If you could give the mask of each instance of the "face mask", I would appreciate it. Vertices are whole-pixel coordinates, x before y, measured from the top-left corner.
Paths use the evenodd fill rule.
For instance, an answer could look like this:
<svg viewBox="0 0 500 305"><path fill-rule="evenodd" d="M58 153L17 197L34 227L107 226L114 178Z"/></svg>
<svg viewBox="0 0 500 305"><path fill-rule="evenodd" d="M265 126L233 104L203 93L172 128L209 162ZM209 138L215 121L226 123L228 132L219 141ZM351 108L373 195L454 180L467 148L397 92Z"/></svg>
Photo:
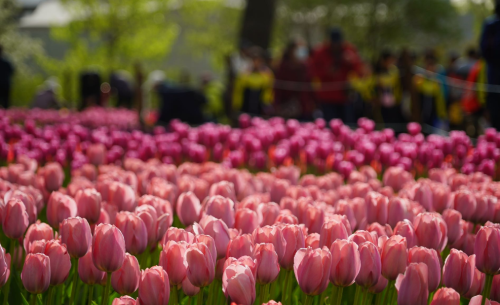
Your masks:
<svg viewBox="0 0 500 305"><path fill-rule="evenodd" d="M306 59L308 57L309 53L307 48L305 47L298 47L295 52L295 56L299 59Z"/></svg>

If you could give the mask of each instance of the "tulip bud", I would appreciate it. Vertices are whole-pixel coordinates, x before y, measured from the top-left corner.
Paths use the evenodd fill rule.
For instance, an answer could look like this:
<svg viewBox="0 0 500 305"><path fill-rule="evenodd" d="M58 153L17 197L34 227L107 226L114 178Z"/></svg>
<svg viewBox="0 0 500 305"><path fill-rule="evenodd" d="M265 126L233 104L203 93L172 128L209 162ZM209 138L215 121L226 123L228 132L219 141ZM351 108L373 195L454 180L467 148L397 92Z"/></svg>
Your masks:
<svg viewBox="0 0 500 305"><path fill-rule="evenodd" d="M370 242L377 246L378 236L376 232L370 232L362 230L359 230L357 231L351 235L350 235L348 239L354 242L359 246L363 243L367 241L369 241Z"/></svg>
<svg viewBox="0 0 500 305"><path fill-rule="evenodd" d="M462 214L463 219L467 220L471 220L475 212L476 208L476 199L474 195L470 192L466 190L459 190L453 194L452 198L454 209L458 211Z"/></svg>
<svg viewBox="0 0 500 305"><path fill-rule="evenodd" d="M470 288L472 283L472 279L474 272L473 265L467 264L468 256L463 252L455 249L451 249L450 253L445 262L443 268L443 284L447 287L452 288L462 295L466 293ZM477 264L477 257L476 262Z"/></svg>
<svg viewBox="0 0 500 305"><path fill-rule="evenodd" d="M4 201L7 202L11 200L9 199L18 199L24 204L29 217L29 223L31 224L35 222L37 218L37 205L32 195L28 193L28 190L22 191L18 189L19 190L12 190L6 193L4 197Z"/></svg>
<svg viewBox="0 0 500 305"><path fill-rule="evenodd" d="M130 186L126 184L119 182L112 182L109 186L109 194L108 203L113 206L117 207L118 211L126 211L133 212L137 204L136 199L136 195L134 189Z"/></svg>
<svg viewBox="0 0 500 305"><path fill-rule="evenodd" d="M188 232L183 229L176 228L174 227L170 227L166 232L163 237L161 245L165 245L169 240L177 241L175 242L183 241L187 242L189 244L193 242L195 238L195 237L192 233Z"/></svg>
<svg viewBox="0 0 500 305"><path fill-rule="evenodd" d="M122 297L114 299L112 303L112 305L137 305L136 300L129 296L122 296Z"/></svg>
<svg viewBox="0 0 500 305"><path fill-rule="evenodd" d="M244 234L234 238L234 239L229 242L227 247L226 258L233 257L237 259L243 256L253 256L254 247L252 235L248 234Z"/></svg>
<svg viewBox="0 0 500 305"><path fill-rule="evenodd" d="M259 227L260 221L258 216L256 212L247 208L243 208L236 211L235 220L235 228L239 230L244 234L250 234L256 229Z"/></svg>
<svg viewBox="0 0 500 305"><path fill-rule="evenodd" d="M403 221L398 222L395 228L394 229L394 235L399 235L406 238L407 242L408 248L412 248L418 244L418 240L412 223L406 219Z"/></svg>
<svg viewBox="0 0 500 305"><path fill-rule="evenodd" d="M35 241L30 249L30 253L42 253L48 256L50 260L50 267L51 271L50 284L55 286L61 284L65 281L69 274L71 267L71 262L70 257L67 251L66 245L62 244L59 240L53 240L47 241L41 240L43 241Z"/></svg>
<svg viewBox="0 0 500 305"><path fill-rule="evenodd" d="M225 296L238 304L245 305L252 305L256 297L255 284L255 279L253 274L249 267L244 265L236 264L230 264L225 270L223 275L222 286Z"/></svg>
<svg viewBox="0 0 500 305"><path fill-rule="evenodd" d="M359 250L360 264L361 266L358 274L356 278L356 283L362 287L369 288L375 286L381 277L381 260L378 248L373 243L369 242L365 242L360 244L358 250Z"/></svg>
<svg viewBox="0 0 500 305"><path fill-rule="evenodd" d="M296 279L302 291L308 295L319 295L327 288L329 280L330 270L332 262L332 256L329 250L325 248L313 250L311 247L298 250L294 259L294 271Z"/></svg>
<svg viewBox="0 0 500 305"><path fill-rule="evenodd" d="M437 290L430 305L459 305L460 303L460 296L454 289L450 288L439 288L441 289Z"/></svg>
<svg viewBox="0 0 500 305"><path fill-rule="evenodd" d="M418 239L419 245L428 248L434 249L440 253L446 245L448 240L447 233L447 229L446 224L440 215L436 213L421 213L416 216L413 222L414 227L416 235Z"/></svg>
<svg viewBox="0 0 500 305"><path fill-rule="evenodd" d="M408 256L406 239L398 235L394 235L388 239L385 243L381 252L382 274L385 277L389 280L395 280L399 274L404 273L407 265L407 258Z"/></svg>
<svg viewBox="0 0 500 305"><path fill-rule="evenodd" d="M100 284L104 284L106 281L106 273L96 268L93 262L92 255L92 249L90 248L86 255L80 258L78 262L78 271L80 279L85 283L89 285Z"/></svg>
<svg viewBox="0 0 500 305"><path fill-rule="evenodd" d="M148 247L154 247L155 243L157 243L157 232L158 220L157 213L154 207L147 205L137 206L135 213L144 223L147 231L148 241ZM165 230L166 232L166 227Z"/></svg>
<svg viewBox="0 0 500 305"><path fill-rule="evenodd" d="M199 287L193 286L187 277L186 276L182 282L182 289L185 295L190 296L192 296L191 297L196 295L199 293L200 289Z"/></svg>
<svg viewBox="0 0 500 305"><path fill-rule="evenodd" d="M139 291L138 296L137 303L143 305L168 305L170 295L170 291L169 278L167 273L162 267L158 266L153 267L148 269L143 270L141 276L139 287Z"/></svg>
<svg viewBox="0 0 500 305"><path fill-rule="evenodd" d="M29 216L26 210L25 206L22 201L18 199L13 198L8 201L5 204L1 209L2 225L2 229L6 236L12 239L19 239L23 237L24 233L28 227L29 223Z"/></svg>
<svg viewBox="0 0 500 305"><path fill-rule="evenodd" d="M286 244L284 254L281 263L282 268L289 270L293 267L293 260L295 255L298 250L305 247L305 239L304 234L299 226L295 225L283 225L281 228L282 234ZM319 247L319 239L318 242L318 246L315 248Z"/></svg>
<svg viewBox="0 0 500 305"><path fill-rule="evenodd" d="M227 227L233 227L235 220L234 203L231 199L223 197L219 195L215 195L217 196L208 197L208 200L204 204L204 210L205 214L213 216L224 221Z"/></svg>
<svg viewBox="0 0 500 305"><path fill-rule="evenodd" d="M30 247L30 244L35 241L40 240L50 240L54 238L54 235L52 227L45 223L43 223L38 220L37 222L29 226L23 241L24 248L26 252L28 252Z"/></svg>
<svg viewBox="0 0 500 305"><path fill-rule="evenodd" d="M140 267L138 261L136 257L126 253L124 261L122 267L116 271L112 273L111 278L111 283L114 290L120 294L132 294L138 289L139 285L139 281L141 276Z"/></svg>
<svg viewBox="0 0 500 305"><path fill-rule="evenodd" d="M346 287L353 284L361 268L360 256L357 245L353 242L342 239L336 239L331 246L330 250L332 258L332 262L330 272L330 280L335 286Z"/></svg>
<svg viewBox="0 0 500 305"><path fill-rule="evenodd" d="M348 233L343 223L335 220L331 220L323 224L320 234L320 238L319 247L322 248L323 246L330 247L336 240L341 239L346 240L348 237Z"/></svg>
<svg viewBox="0 0 500 305"><path fill-rule="evenodd" d="M441 280L441 267L439 255L437 253L434 249L429 249L422 247L412 247L408 252L408 263L423 263L427 265L429 278L428 279L428 291L432 292L437 289Z"/></svg>
<svg viewBox="0 0 500 305"><path fill-rule="evenodd" d="M177 201L176 211L180 221L183 225L187 226L191 225L195 222L199 221L200 217L201 207L200 201L193 192L188 192L186 193L182 193L179 197Z"/></svg>
<svg viewBox="0 0 500 305"><path fill-rule="evenodd" d="M309 232L314 233L320 233L322 227L324 223L325 218L324 215L324 210L320 208L315 206L309 205L306 209L302 221Z"/></svg>
<svg viewBox="0 0 500 305"><path fill-rule="evenodd" d="M311 233L313 234L309 234L305 239L305 248L311 247L313 249L318 249L319 247L320 234L316 233Z"/></svg>
<svg viewBox="0 0 500 305"><path fill-rule="evenodd" d="M165 245L160 255L159 265L163 267L166 272L171 275L169 278L171 285L180 285L186 276L187 270L187 262L185 258L185 255L188 245L186 242L182 241L178 242L174 241L168 241Z"/></svg>
<svg viewBox="0 0 500 305"><path fill-rule="evenodd" d="M483 300L481 295L477 295L470 300L469 305L481 305L483 304ZM486 299L484 303L484 305L499 305L500 303Z"/></svg>
<svg viewBox="0 0 500 305"><path fill-rule="evenodd" d="M89 224L86 219L78 217L68 218L63 221L60 226L60 233L62 242L67 246L70 256L74 258L79 258L84 256L87 252L91 245L92 241L92 237L91 230Z"/></svg>
<svg viewBox="0 0 500 305"><path fill-rule="evenodd" d="M462 228L461 224L462 216L459 212L453 209L447 209L443 211L442 216L447 226L448 234L447 233L449 243L451 244L455 243L462 234Z"/></svg>
<svg viewBox="0 0 500 305"><path fill-rule="evenodd" d="M412 263L407 266L404 276L402 278L398 278L398 282L396 283L396 287L398 290L398 304L402 304L411 305L409 304L423 305L427 304L428 297L429 293L427 280L428 280L428 269L426 264L422 263Z"/></svg>
<svg viewBox="0 0 500 305"><path fill-rule="evenodd" d="M473 267L474 272L472 277L471 286L465 295L466 298L471 298L476 295L480 295L484 288L485 282L485 274L479 271L475 266L475 255L470 255L467 261L467 265L472 265Z"/></svg>
<svg viewBox="0 0 500 305"><path fill-rule="evenodd" d="M266 227L256 229L252 234L255 244L264 243L272 243L277 254L280 262L281 263L283 259L285 253L286 245L286 241L283 236L282 230L276 226L270 227L272 226L264 226Z"/></svg>
<svg viewBox="0 0 500 305"><path fill-rule="evenodd" d="M125 240L120 230L115 226L108 224L100 224L95 229L92 245L92 256L94 264L100 271L111 272L118 270L122 265L125 258Z"/></svg>
<svg viewBox="0 0 500 305"><path fill-rule="evenodd" d="M87 219L91 224L97 223L100 216L101 204L102 199L101 198L101 194L94 189L83 189L85 190L80 190L76 193L75 197L75 201L77 206L77 210L78 216Z"/></svg>
<svg viewBox="0 0 500 305"><path fill-rule="evenodd" d="M490 299L495 301L500 302L500 275L497 275L493 277L493 280L491 288Z"/></svg>
<svg viewBox="0 0 500 305"><path fill-rule="evenodd" d="M374 192L371 192L366 195L365 200L367 208L367 221L369 225L374 222L378 222L381 224L385 225L387 222L388 206L389 202L388 198L378 193Z"/></svg>
<svg viewBox="0 0 500 305"><path fill-rule="evenodd" d="M215 274L215 258L213 258L208 247L203 243L194 243L189 246L186 252L186 260L188 265L187 272L187 276L189 280L194 286L202 288L209 285L213 281Z"/></svg>
<svg viewBox="0 0 500 305"><path fill-rule="evenodd" d="M70 197L59 192L53 192L50 196L47 207L47 219L49 224L54 228L58 228L60 224L64 219L77 216L77 209L76 202Z"/></svg>
<svg viewBox="0 0 500 305"><path fill-rule="evenodd" d="M402 221L409 218L411 208L411 204L409 200L405 198L398 197L394 197L390 199L388 206L388 216L387 223L393 227L395 227L398 222Z"/></svg>
<svg viewBox="0 0 500 305"><path fill-rule="evenodd" d="M476 255L476 266L478 270L486 274L491 275L500 274L500 228L498 227L488 226L490 227L482 227L476 235L475 245L474 248L474 252Z"/></svg>
<svg viewBox="0 0 500 305"><path fill-rule="evenodd" d="M256 261L256 280L261 284L268 284L276 280L278 276L280 271L280 267L278 261L278 256L274 248L273 244L269 243L262 243L260 244L256 244L255 249L253 255Z"/></svg>
<svg viewBox="0 0 500 305"><path fill-rule="evenodd" d="M146 226L140 217L130 212L125 211L117 214L115 222L115 226L121 231L125 240L126 251L134 255L137 255L144 252L147 246L148 241L147 230Z"/></svg>
<svg viewBox="0 0 500 305"><path fill-rule="evenodd" d="M376 294L380 293L385 290L388 284L388 281L384 276L380 276L379 279L375 285L368 289L369 292Z"/></svg>
<svg viewBox="0 0 500 305"><path fill-rule="evenodd" d="M62 186L64 179L64 172L60 164L56 162L52 162L54 163L49 163L44 166L41 170L43 178L44 178L46 190L50 192L55 191L56 191Z"/></svg>
<svg viewBox="0 0 500 305"><path fill-rule="evenodd" d="M49 288L51 276L50 261L49 257L44 254L39 253L33 254L29 253L26 257L21 275L22 282L25 289L29 292L33 294L39 294L44 292Z"/></svg>
<svg viewBox="0 0 500 305"><path fill-rule="evenodd" d="M227 248L228 250L228 245L231 239L230 234L228 228L225 223L221 219L217 219L211 216L204 216L200 222L205 234L209 235L214 239L217 252L217 256L214 258L222 258L226 256Z"/></svg>

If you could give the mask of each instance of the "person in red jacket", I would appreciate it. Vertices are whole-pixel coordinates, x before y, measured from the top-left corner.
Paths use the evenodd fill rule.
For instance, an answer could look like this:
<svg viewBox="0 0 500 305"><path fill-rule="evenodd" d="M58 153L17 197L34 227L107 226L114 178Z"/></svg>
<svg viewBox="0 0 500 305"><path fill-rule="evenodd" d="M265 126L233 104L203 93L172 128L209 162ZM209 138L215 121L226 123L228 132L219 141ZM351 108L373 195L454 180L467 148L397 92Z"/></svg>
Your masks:
<svg viewBox="0 0 500 305"><path fill-rule="evenodd" d="M310 73L313 81L313 85L316 89L316 97L323 113L324 119L328 121L334 118L340 118L346 123L353 123L355 119L352 109L349 106L349 77L356 75L361 75L363 66L361 60L355 47L349 43L343 40L343 35L341 29L332 29L330 33L330 39L324 44L314 51L309 63Z"/></svg>

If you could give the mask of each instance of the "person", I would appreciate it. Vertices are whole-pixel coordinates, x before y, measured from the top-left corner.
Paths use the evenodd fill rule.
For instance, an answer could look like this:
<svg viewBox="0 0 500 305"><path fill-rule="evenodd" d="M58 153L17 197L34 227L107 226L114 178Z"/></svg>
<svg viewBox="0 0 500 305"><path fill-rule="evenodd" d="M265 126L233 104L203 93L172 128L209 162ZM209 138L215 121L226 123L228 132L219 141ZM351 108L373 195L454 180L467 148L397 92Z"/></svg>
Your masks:
<svg viewBox="0 0 500 305"><path fill-rule="evenodd" d="M312 120L312 113L314 109L314 103L310 94L311 89L310 82L307 72L307 66L305 61L307 60L309 51L306 45L299 41L290 41L284 51L279 64L276 69L275 75L274 92L274 102L276 115L287 118L293 118L305 120Z"/></svg>
<svg viewBox="0 0 500 305"><path fill-rule="evenodd" d="M393 124L402 123L403 121L400 102L401 100L401 91L399 79L399 71L395 63L395 57L390 50L383 50L379 59L374 68L375 83L374 83L375 101L380 110L383 121L386 124Z"/></svg>
<svg viewBox="0 0 500 305"><path fill-rule="evenodd" d="M253 115L262 115L271 113L271 105L273 101L273 81L274 77L272 71L265 65L263 51L259 47L255 47L249 52L252 59L252 67L251 71L238 75L235 81L233 95L233 103L232 105L233 111L247 113Z"/></svg>
<svg viewBox="0 0 500 305"><path fill-rule="evenodd" d="M102 106L101 91L101 78L99 73L94 71L84 71L80 76L80 91L82 103L81 104L81 109L85 109L86 107L93 106Z"/></svg>
<svg viewBox="0 0 500 305"><path fill-rule="evenodd" d="M461 108L461 99L463 94L463 90L462 86L464 78L463 73L460 73L460 69L462 65L459 54L455 51L451 51L448 56L448 63L445 74L446 75L447 97L446 104L447 104L450 129L455 130L463 130L464 117L463 112Z"/></svg>
<svg viewBox="0 0 500 305"><path fill-rule="evenodd" d="M0 45L0 106L7 109L10 105L10 95L12 83L12 78L14 74L14 68L10 61L4 56L3 51L3 47L4 46Z"/></svg>
<svg viewBox="0 0 500 305"><path fill-rule="evenodd" d="M331 30L329 40L318 48L314 52L309 62L313 85L317 88L316 92L316 96L322 111L325 120L330 120L334 118L339 118L348 123L354 123L353 111L349 106L349 77L362 73L363 67L361 60L355 47L343 40L343 35L340 29L335 28Z"/></svg>
<svg viewBox="0 0 500 305"><path fill-rule="evenodd" d="M51 77L46 80L37 93L32 103L32 108L49 109L59 109L61 106L57 94L61 87L58 82L57 78Z"/></svg>
<svg viewBox="0 0 500 305"><path fill-rule="evenodd" d="M480 42L481 52L487 64L487 81L489 85L487 89L487 100L486 102L489 113L491 126L500 131L500 55L500 0L495 0L495 14L486 20L484 24Z"/></svg>
<svg viewBox="0 0 500 305"><path fill-rule="evenodd" d="M407 48L403 48L400 53L398 58L397 65L399 72L400 77L401 97L401 105L402 111L404 118L408 121L416 121L416 111L412 108L416 105L412 105L412 98L413 82L414 72L413 70L414 64L417 58L416 53Z"/></svg>
<svg viewBox="0 0 500 305"><path fill-rule="evenodd" d="M211 73L206 72L201 74L200 81L200 91L206 96L207 102L203 110L205 116L208 120L226 124L229 123L224 110L223 92L224 90L223 85L219 82L215 80Z"/></svg>
<svg viewBox="0 0 500 305"><path fill-rule="evenodd" d="M132 78L128 72L124 71L115 71L110 76L110 83L111 89L117 100L116 107L124 107L130 109L132 108L132 104L134 97L134 87Z"/></svg>

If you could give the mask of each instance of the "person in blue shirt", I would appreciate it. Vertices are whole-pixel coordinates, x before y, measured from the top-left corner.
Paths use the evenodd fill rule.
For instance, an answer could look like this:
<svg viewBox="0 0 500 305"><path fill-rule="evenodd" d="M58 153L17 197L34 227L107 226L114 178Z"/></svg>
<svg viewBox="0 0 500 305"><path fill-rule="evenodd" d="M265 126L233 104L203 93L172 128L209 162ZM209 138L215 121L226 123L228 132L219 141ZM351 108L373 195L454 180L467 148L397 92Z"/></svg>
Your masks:
<svg viewBox="0 0 500 305"><path fill-rule="evenodd" d="M489 112L491 125L498 130L500 130L500 49L500 0L495 0L495 14L486 20L484 25L480 43L481 51L487 65L487 83L493 86L487 88L487 108Z"/></svg>

